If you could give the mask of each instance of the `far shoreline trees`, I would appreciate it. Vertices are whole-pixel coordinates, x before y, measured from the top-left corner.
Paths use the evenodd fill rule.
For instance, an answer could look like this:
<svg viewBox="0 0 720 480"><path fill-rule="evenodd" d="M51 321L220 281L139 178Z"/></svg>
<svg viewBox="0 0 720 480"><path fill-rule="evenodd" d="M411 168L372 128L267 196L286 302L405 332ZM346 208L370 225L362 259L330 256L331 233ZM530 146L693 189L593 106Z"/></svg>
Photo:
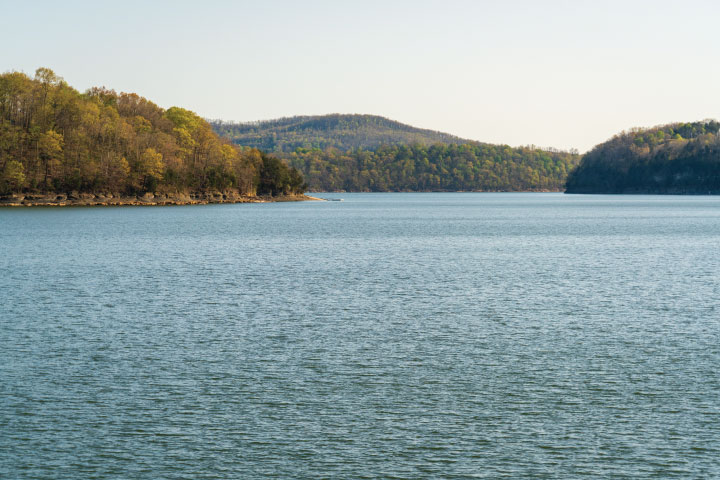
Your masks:
<svg viewBox="0 0 720 480"><path fill-rule="evenodd" d="M302 172L311 190L320 191L525 191L562 190L567 174L580 161L576 151L565 152L553 149L542 149L531 146L515 148L504 145L494 145L471 141L440 132L420 129L378 116L350 114L332 114L319 116L301 116L241 124L216 121L210 122L217 133L230 139L238 145L261 148L282 158Z"/></svg>
<svg viewBox="0 0 720 480"><path fill-rule="evenodd" d="M284 156L289 164L302 172L312 190L321 191L538 191L561 191L568 172L579 162L579 155L567 152L550 151L526 147L516 148L500 145L478 144L438 144L429 146L417 145L387 145L372 149L352 149L344 152L336 149L320 150L299 150Z"/></svg>
<svg viewBox="0 0 720 480"><path fill-rule="evenodd" d="M579 166L569 174L566 185L566 193L606 193L693 194L720 194L720 122L712 119L699 122L669 124L646 129L636 129L621 133L594 148L584 156Z"/></svg>

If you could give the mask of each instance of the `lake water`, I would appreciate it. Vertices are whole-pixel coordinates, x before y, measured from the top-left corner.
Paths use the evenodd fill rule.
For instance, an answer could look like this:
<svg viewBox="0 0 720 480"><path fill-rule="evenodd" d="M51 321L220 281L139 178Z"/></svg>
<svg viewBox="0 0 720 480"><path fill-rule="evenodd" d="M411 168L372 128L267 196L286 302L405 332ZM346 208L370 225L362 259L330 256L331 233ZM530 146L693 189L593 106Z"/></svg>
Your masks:
<svg viewBox="0 0 720 480"><path fill-rule="evenodd" d="M442 478L719 478L720 469L720 197L585 196L544 194L326 194L346 201L165 207L0 209L0 479L14 479Z"/></svg>

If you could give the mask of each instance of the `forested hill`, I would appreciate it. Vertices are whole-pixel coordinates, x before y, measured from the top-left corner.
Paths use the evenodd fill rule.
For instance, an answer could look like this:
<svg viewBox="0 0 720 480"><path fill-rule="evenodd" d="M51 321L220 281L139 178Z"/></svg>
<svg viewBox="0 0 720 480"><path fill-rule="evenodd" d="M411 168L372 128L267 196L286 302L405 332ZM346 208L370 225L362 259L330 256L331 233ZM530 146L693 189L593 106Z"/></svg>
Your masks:
<svg viewBox="0 0 720 480"><path fill-rule="evenodd" d="M207 122L194 113L179 107L164 109L133 93L121 93L96 87L81 94L48 68L39 68L32 79L22 72L11 72L0 75L0 195L20 193L75 193L124 195L219 192L223 191L251 196L257 193L268 195L301 193L305 186L301 175L281 161L257 150L237 146L217 136Z"/></svg>
<svg viewBox="0 0 720 480"><path fill-rule="evenodd" d="M579 162L579 156L573 153L543 150L529 147L513 148L503 145L471 144L436 144L428 147L423 145L385 145L372 150L352 149L344 152L336 149L318 150L301 150L283 155L289 164L302 172L311 190L320 191L556 191L562 190L567 174Z"/></svg>
<svg viewBox="0 0 720 480"><path fill-rule="evenodd" d="M562 191L568 172L579 162L579 156L575 153L526 147L514 148L504 145L494 145L466 140L448 134L415 128L379 116L363 115L335 115L296 117L246 124L211 122L215 131L239 144L271 151L285 159L289 164L302 172L311 191Z"/></svg>
<svg viewBox="0 0 720 480"><path fill-rule="evenodd" d="M618 134L606 142L597 146L584 156L579 166L569 175L566 185L566 193L618 193L681 194L720 194L720 123L713 119L699 122L670 124L646 129L636 129Z"/></svg>
<svg viewBox="0 0 720 480"><path fill-rule="evenodd" d="M411 144L430 145L438 143L457 144L472 142L446 133L417 128L379 116L352 114L331 114L319 116L297 116L272 120L247 123L230 123L219 121L211 121L212 126L218 134L231 140L236 144L260 149L267 152L293 152L297 149L319 149L336 148L340 150L347 150L353 148L373 148L383 145Z"/></svg>

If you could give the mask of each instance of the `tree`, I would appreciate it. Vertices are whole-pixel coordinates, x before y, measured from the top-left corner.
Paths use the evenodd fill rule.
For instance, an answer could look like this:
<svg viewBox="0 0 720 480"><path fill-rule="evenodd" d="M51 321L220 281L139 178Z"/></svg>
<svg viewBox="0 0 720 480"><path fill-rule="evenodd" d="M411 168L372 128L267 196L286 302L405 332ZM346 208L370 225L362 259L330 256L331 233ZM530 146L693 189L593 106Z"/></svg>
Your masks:
<svg viewBox="0 0 720 480"><path fill-rule="evenodd" d="M110 189L115 192L123 192L125 189L128 177L130 173L130 167L125 157L115 156L109 162L107 174L107 184Z"/></svg>
<svg viewBox="0 0 720 480"><path fill-rule="evenodd" d="M269 195L273 196L277 195L284 194L289 182L289 174L287 166L283 162L277 158L272 156L262 155L263 162L260 177L260 182L258 188L258 193L262 195Z"/></svg>
<svg viewBox="0 0 720 480"><path fill-rule="evenodd" d="M0 187L4 187L2 190L13 192L20 191L23 187L25 182L24 167L18 160L9 160L6 164L2 174Z"/></svg>
<svg viewBox="0 0 720 480"><path fill-rule="evenodd" d="M46 188L50 188L50 181L55 175L58 169L61 165L64 141L63 135L53 130L49 130L39 136L38 143L39 156L44 166L44 183Z"/></svg>
<svg viewBox="0 0 720 480"><path fill-rule="evenodd" d="M162 159L162 154L151 148L147 148L142 154L138 163L137 170L142 180L142 188L146 191L154 191L157 187L158 183L162 178L164 170L164 167Z"/></svg>

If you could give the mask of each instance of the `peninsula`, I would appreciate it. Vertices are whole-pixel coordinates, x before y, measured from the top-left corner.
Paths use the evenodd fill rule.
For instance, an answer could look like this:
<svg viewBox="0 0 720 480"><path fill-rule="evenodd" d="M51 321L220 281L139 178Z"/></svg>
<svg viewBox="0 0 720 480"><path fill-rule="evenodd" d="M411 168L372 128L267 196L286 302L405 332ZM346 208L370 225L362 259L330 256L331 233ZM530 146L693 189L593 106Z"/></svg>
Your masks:
<svg viewBox="0 0 720 480"><path fill-rule="evenodd" d="M303 194L307 187L301 173L281 160L250 147L237 146L215 134L209 124L195 113L179 107L164 109L135 93L120 93L101 87L80 93L49 69L40 67L33 78L19 72L0 74L0 205L149 205L246 202L311 199Z"/></svg>
<svg viewBox="0 0 720 480"><path fill-rule="evenodd" d="M714 119L689 123L676 123L644 129L639 128L624 132L597 146L585 155L576 169L570 172L566 184L566 193L645 194L693 194L697 195L720 194L720 123Z"/></svg>

